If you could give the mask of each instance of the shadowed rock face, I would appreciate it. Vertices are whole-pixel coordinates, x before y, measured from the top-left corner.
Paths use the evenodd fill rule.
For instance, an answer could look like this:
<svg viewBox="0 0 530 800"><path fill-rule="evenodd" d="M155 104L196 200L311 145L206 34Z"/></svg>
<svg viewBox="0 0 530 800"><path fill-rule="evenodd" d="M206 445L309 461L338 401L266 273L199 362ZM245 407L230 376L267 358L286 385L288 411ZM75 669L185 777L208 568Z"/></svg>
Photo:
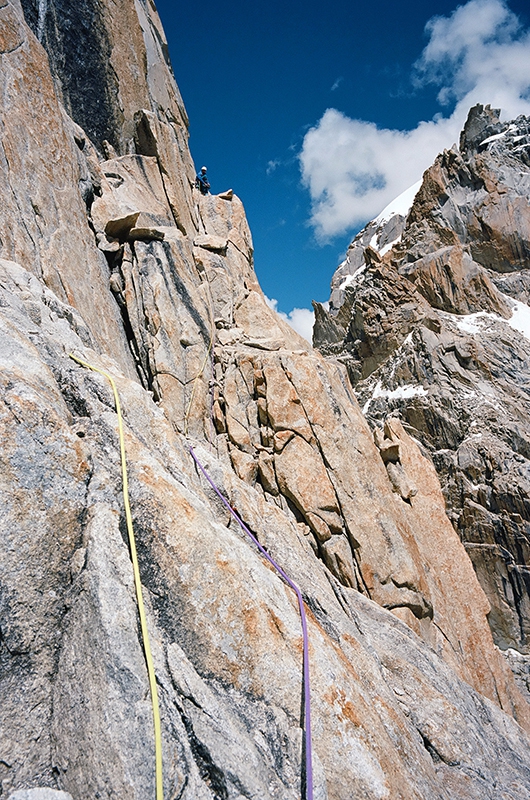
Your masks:
<svg viewBox="0 0 530 800"><path fill-rule="evenodd" d="M526 322L526 335L520 332L522 318L527 320L530 278L530 120L524 117L502 124L494 110L478 106L472 109L457 148L442 153L426 173L407 218L399 217L399 233L388 253L367 247L368 234L362 231L351 246L352 258L333 281L336 286L358 270L359 253L364 253L365 265L335 297L330 314L318 306L315 342L321 351L345 364L370 424L379 426L389 414L402 420L406 430L422 443L435 465L443 487L448 513L468 552L492 607L488 617L495 641L504 651L511 647L523 654L530 654L530 487L529 390L530 326ZM385 226L397 224L391 220L382 226L369 225L370 235L384 251ZM519 665L516 670L523 688L527 684Z"/></svg>
<svg viewBox="0 0 530 800"><path fill-rule="evenodd" d="M154 5L150 0L117 0L111 3L100 0L21 0L25 18L36 36L46 49L56 87L63 104L72 119L82 127L100 153L110 154L114 149L119 154L134 152L133 142L135 135L134 114L141 109L150 109L154 101L164 109L166 118L174 123L187 125L184 107L173 78L165 36Z"/></svg>
<svg viewBox="0 0 530 800"><path fill-rule="evenodd" d="M267 307L252 267L252 241L242 204L231 192L203 197L192 188L194 172L186 141L185 116L161 47L156 60L152 34L159 24L152 3L92 3L104 27L100 56L107 59L105 41L116 41L127 9L130 50L115 73L125 115L114 130L121 149L101 153L96 131L86 132L61 109L58 75L20 14L20 4L0 0L0 20L10 32L1 56L3 112L1 175L7 200L0 209L0 423L3 446L0 453L0 797L28 800L95 797L144 799L154 796L153 738L145 661L139 636L132 573L125 529L116 413L109 383L69 358L70 352L115 376L123 409L131 504L161 706L165 796L193 800L225 798L298 798L302 795L301 631L294 594L246 538L193 463L190 444L232 507L301 589L308 610L316 799L397 798L408 799L530 798L529 709L492 640L486 617L490 606L448 517L435 470L397 420L390 420L375 438L363 418L344 367L326 361ZM31 132L31 171L22 172L29 151L14 132L27 124ZM130 65L140 62L146 52L148 69L130 86ZM396 314L399 296L411 282L401 275L396 286ZM37 101L42 115L29 113Z"/></svg>
<svg viewBox="0 0 530 800"><path fill-rule="evenodd" d="M62 0L23 0L22 5L26 17L34 32L49 53L53 73L56 77L64 105L73 118L95 142L102 143L105 139L113 146L119 149L120 143L119 130L124 119L119 107L117 79L110 62L111 44L104 20L104 4L90 0L84 0L74 3Z"/></svg>

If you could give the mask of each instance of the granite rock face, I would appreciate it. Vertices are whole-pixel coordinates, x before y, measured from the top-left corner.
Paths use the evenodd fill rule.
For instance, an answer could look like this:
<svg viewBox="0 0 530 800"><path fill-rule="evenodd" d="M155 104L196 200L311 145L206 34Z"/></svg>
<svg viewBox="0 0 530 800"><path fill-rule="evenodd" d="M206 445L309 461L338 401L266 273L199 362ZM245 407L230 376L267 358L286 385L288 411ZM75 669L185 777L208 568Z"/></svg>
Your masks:
<svg viewBox="0 0 530 800"><path fill-rule="evenodd" d="M131 506L161 709L165 797L200 800L303 797L302 636L295 595L246 536L194 464L190 445L233 509L300 588L307 608L310 649L315 798L459 799L530 798L529 708L491 636L487 620L489 605L448 517L436 472L398 421L390 420L374 438L362 415L344 367L325 360L267 307L253 270L252 241L241 202L231 191L202 198L194 188L185 114L165 56L163 34L152 2L96 2L80 4L94 24L87 82L102 81L102 113L94 114L95 85L83 87L79 98L68 27L77 13L69 3L0 2L0 20L6 23L2 54L3 112L1 178L9 200L0 211L0 425L2 429L0 540L0 797L153 798L154 756L152 716L126 532L116 410L107 379L74 361L71 354L114 375L122 404ZM23 173L21 149L32 153L32 172ZM14 134L31 123L31 147ZM30 110L37 101L48 111L32 120ZM130 84L135 65L144 65L139 80Z"/></svg>
<svg viewBox="0 0 530 800"><path fill-rule="evenodd" d="M330 313L318 307L315 342L321 351L345 364L370 424L380 427L388 416L400 419L408 433L421 442L436 468L443 487L447 511L468 552L492 607L488 617L495 641L505 651L512 648L523 656L530 654L530 472L529 405L530 313L528 308L530 279L530 120L524 117L502 124L494 110L478 106L471 110L458 147L444 152L424 175L409 213L379 224L379 237L387 224L397 226L398 234L389 250L376 235L372 247L363 246L368 234L361 232L353 243L351 264L345 263L333 283L342 288L333 295ZM359 252L363 252L364 266L358 269Z"/></svg>
<svg viewBox="0 0 530 800"><path fill-rule="evenodd" d="M47 788L34 788L32 789L16 791L10 796L9 800L72 800L71 795L65 792Z"/></svg>

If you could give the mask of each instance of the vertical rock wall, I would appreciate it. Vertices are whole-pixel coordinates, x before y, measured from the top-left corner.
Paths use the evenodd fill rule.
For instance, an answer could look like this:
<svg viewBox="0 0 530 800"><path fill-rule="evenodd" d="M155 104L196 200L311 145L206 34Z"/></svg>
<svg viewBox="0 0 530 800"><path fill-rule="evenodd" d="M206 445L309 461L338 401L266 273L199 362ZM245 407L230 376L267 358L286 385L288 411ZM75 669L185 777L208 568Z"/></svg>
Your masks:
<svg viewBox="0 0 530 800"><path fill-rule="evenodd" d="M116 415L108 382L71 360L70 353L115 375L123 407L131 503L161 705L165 796L179 798L299 798L303 792L301 709L301 632L294 595L250 542L195 468L190 443L231 506L300 587L308 610L314 739L315 798L441 798L530 797L529 712L491 638L487 622L488 604L448 518L434 471L399 424L389 424L376 443L360 412L345 370L324 360L267 307L253 271L251 238L241 202L230 192L203 198L194 190L184 111L165 58L163 35L152 3L87 3L87 18L97 20L90 57L109 82L100 87L103 112L87 131L78 124L98 93L86 85L81 101L70 87L66 23L79 11L58 3L23 4L27 19L49 49L49 58L23 19L20 3L0 1L3 97L1 178L8 200L0 210L0 357L2 449L0 539L0 797L39 786L68 791L72 797L143 798L155 795L151 711L125 530ZM129 81L136 64L144 66L139 81Z"/></svg>

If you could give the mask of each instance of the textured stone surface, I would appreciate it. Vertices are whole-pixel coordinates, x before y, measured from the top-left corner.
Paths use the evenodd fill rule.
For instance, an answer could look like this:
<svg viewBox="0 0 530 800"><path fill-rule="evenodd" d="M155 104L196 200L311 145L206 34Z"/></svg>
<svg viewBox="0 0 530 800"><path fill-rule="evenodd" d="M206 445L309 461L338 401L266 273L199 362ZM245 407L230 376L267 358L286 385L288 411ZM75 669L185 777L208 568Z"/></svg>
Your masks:
<svg viewBox="0 0 530 800"><path fill-rule="evenodd" d="M48 72L49 101L59 113L42 118L34 142L71 131L60 143L63 163L84 164L94 195L86 204L86 181L67 180L68 202L80 213L58 221L102 265L101 281L80 272L74 256L56 261L57 287L24 250L7 249L0 261L0 462L0 797L19 791L62 790L76 800L92 797L143 799L154 796L154 753L151 709L125 525L116 411L108 381L70 359L70 352L114 375L122 404L132 512L161 708L165 796L185 800L297 799L303 795L302 636L295 595L246 536L197 469L189 451L190 443L230 505L302 590L308 616L316 799L474 800L530 798L529 710L491 636L486 617L489 607L465 551L449 521L434 470L399 423L388 423L376 442L358 407L345 369L326 361L268 307L252 270L252 241L242 204L233 193L202 197L191 186L183 109L155 35L159 23L151 3L87 3L99 37L91 57L108 65L108 42L120 103L107 107L86 133L62 113ZM25 13L51 52L50 64L75 73L66 44L56 44L35 3L25 2ZM7 7L33 59L48 70L43 52L21 20L19 4ZM37 210L23 204L3 209L9 230L36 223ZM32 71L23 74L22 114L42 88ZM164 232L163 240L130 237L133 227ZM411 286L422 319L429 316L429 302ZM114 151L99 141L98 126L110 126ZM127 84L142 58L148 69L135 87ZM78 123L79 99L61 94ZM61 31L61 3L53 2L51 18ZM391 464L402 476L399 493L387 469ZM61 284L72 280L78 293L66 297ZM83 103L91 98L94 85L83 87ZM62 192L49 188L57 209ZM396 293L411 283L399 275ZM44 168L34 180L47 186Z"/></svg>
<svg viewBox="0 0 530 800"><path fill-rule="evenodd" d="M2 98L2 127L0 141L0 183L2 187L2 202L0 206L0 257L16 260L40 277L61 299L73 305L88 317L93 301L93 292L98 293L101 312L99 324L94 330L94 336L123 364L130 360L117 309L105 290L108 279L108 268L104 256L94 246L94 236L88 224L81 182L88 175L86 162L74 138L74 130L63 113L56 97L46 54L21 19L21 13L9 2L0 9L7 18L21 43L15 47L9 47L1 54L0 91ZM21 145L20 130L25 130L25 142L32 146ZM39 92L35 92L35 85L41 86Z"/></svg>
<svg viewBox="0 0 530 800"><path fill-rule="evenodd" d="M530 445L528 437L530 344L528 338L504 322L527 308L512 302L528 303L530 226L528 165L530 141L530 121L522 116L511 123L501 123L492 108L473 108L461 137L461 148L443 152L427 172L400 234L400 241L376 263L367 256L368 266L343 289L343 303L329 313L318 307L315 341L322 351L345 363L371 424L381 424L388 414L401 417L407 430L427 448L441 478L449 514L466 547L492 608L488 618L498 646L528 653L530 616L529 550L530 522ZM357 238L356 253L366 237L363 232ZM501 133L501 138L484 142L487 137ZM344 280L345 265L337 279Z"/></svg>
<svg viewBox="0 0 530 800"><path fill-rule="evenodd" d="M145 754L150 735L150 713L142 652L138 639L132 574L123 534L115 415L108 385L102 378L72 363L64 351L72 349L116 374L124 411L133 513L162 705L166 791L189 797L237 796L243 792L294 798L299 795L300 630L293 595L231 523L195 471L183 440L144 388L120 375L117 366L84 346L74 330L47 316L43 302L39 327L26 314L39 305L37 279L28 278L38 295L31 302L12 287L3 295L5 328L2 373L25 400L24 414L10 391L5 393L15 450L3 453L15 474L2 470L13 513L26 518L24 502L32 475L46 477L32 494L39 517L32 525L34 556L20 559L21 528L5 520L18 540L17 571L9 566L2 535L3 599L3 658L13 682L2 685L1 730L10 734L2 743L5 790L33 782L40 757L43 776L51 748L55 779L73 798L96 795L144 797L152 793L152 768ZM457 677L445 661L399 620L335 578L315 555L296 518L234 475L228 461L197 443L196 452L264 544L301 585L309 607L317 796L445 797L447 780L455 797L489 796L494 750L503 754L493 773L508 797L527 796L528 770L521 764L527 741L519 727ZM474 580L470 565L465 575L454 574L455 554L446 549L444 569L431 555L432 571L445 586L449 566L456 586L448 584L448 597ZM52 550L62 571L53 571L48 554L35 604L28 590L47 544L47 529L53 530ZM44 442L40 463L24 461L23 429ZM407 470L422 469L423 460L403 438L400 451ZM478 651L464 663L458 658L456 668L486 685L489 678L478 674ZM416 512L422 521L435 505L427 492ZM80 511L81 525L73 527L64 511L70 503ZM391 486L383 492L387 525L391 525ZM433 527L443 526L443 506L439 497ZM36 731L39 714L44 722L36 740L26 738L28 729ZM475 635L490 658L494 658L483 632ZM4 270L22 282L20 268L4 264ZM57 472L57 441L66 453ZM481 607L467 594L467 602L480 617ZM367 476L378 468L363 456ZM61 526L56 519L57 495L61 495ZM461 647L470 652L461 628L458 634ZM484 718L489 720L488 739L483 738Z"/></svg>
<svg viewBox="0 0 530 800"><path fill-rule="evenodd" d="M31 789L17 791L10 795L9 800L72 800L71 794L64 792L47 788L35 788Z"/></svg>

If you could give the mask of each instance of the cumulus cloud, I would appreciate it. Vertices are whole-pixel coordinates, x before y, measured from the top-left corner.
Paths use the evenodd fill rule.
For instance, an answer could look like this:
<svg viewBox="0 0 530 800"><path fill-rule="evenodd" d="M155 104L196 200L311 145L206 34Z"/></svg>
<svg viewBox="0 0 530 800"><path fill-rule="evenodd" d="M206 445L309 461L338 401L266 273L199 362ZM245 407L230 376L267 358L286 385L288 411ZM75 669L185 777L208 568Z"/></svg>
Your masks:
<svg viewBox="0 0 530 800"><path fill-rule="evenodd" d="M328 109L316 127L306 134L300 156L303 180L309 189L312 200L312 223L318 238L323 240L331 236L343 233L377 215L385 205L418 179L439 151L456 140L462 120L441 120L436 123L420 123L415 130L406 132L378 128L374 123L351 119L335 109Z"/></svg>
<svg viewBox="0 0 530 800"><path fill-rule="evenodd" d="M530 114L530 31L523 29L517 16L509 9L505 0L470 0L447 17L433 17L425 27L430 40L412 70L411 79L417 88L430 84L439 87L438 100L442 108L447 107L447 117L440 113L431 120L420 122L415 129L407 131L378 128L373 122L350 118L331 107L304 138L300 159L303 182L309 190L312 202L311 222L319 239L323 240L346 232L376 216L390 201L418 179L440 151L456 142L470 107L479 102L501 108L505 119L522 114Z"/></svg>
<svg viewBox="0 0 530 800"><path fill-rule="evenodd" d="M278 301L275 299L271 299L265 296L266 304L273 310L293 328L298 333L310 343L312 343L312 334L314 322L314 312L308 309L302 308L295 308L287 314L278 310Z"/></svg>
<svg viewBox="0 0 530 800"><path fill-rule="evenodd" d="M427 23L426 30L430 37L429 42L415 66L415 82L419 84L433 83L440 86L438 99L443 106L452 102L463 103L485 94L492 106L501 106L509 117L528 112L530 104L530 31L524 31L516 15L509 10L505 0L471 0L466 5L458 7L449 18L435 17Z"/></svg>

